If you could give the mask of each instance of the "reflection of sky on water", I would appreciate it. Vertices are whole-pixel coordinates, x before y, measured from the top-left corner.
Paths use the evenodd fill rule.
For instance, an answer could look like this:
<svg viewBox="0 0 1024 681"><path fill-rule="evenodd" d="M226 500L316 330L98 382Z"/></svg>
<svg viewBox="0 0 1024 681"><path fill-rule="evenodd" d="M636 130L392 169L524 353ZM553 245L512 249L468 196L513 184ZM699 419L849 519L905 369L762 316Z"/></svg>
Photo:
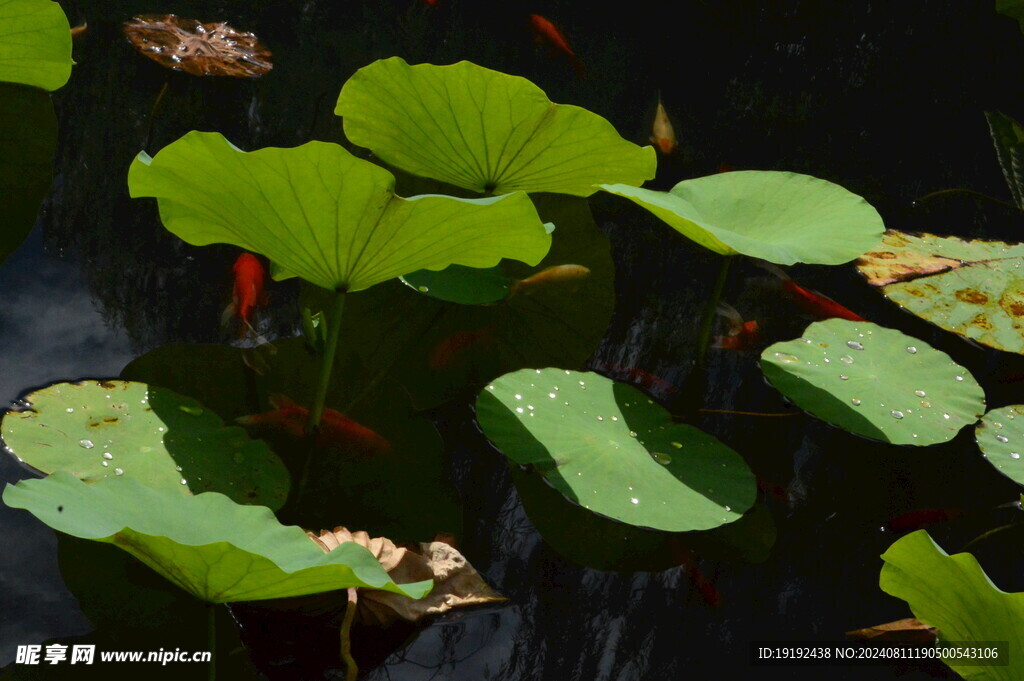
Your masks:
<svg viewBox="0 0 1024 681"><path fill-rule="evenodd" d="M121 330L109 328L95 305L76 264L61 261L42 252L40 232L36 229L22 247L5 262L0 272L0 290L3 294L0 310L0 360L0 397L5 403L13 400L29 388L69 378L79 378L84 367L89 367L89 376L102 377L116 376L132 356L127 338Z"/></svg>
<svg viewBox="0 0 1024 681"><path fill-rule="evenodd" d="M78 265L60 260L44 252L40 230L35 230L24 245L0 267L0 349L0 401L4 406L30 388L70 378L79 378L84 366L95 377L116 376L131 357L127 338L121 330L108 328L83 282ZM0 535L5 543L0 558L0 667L14 659L18 644L35 643L54 637L84 634L90 627L67 590L56 587L61 581L55 558L56 542L54 533L25 512L0 504ZM24 477L26 473L9 456L0 456L0 487Z"/></svg>

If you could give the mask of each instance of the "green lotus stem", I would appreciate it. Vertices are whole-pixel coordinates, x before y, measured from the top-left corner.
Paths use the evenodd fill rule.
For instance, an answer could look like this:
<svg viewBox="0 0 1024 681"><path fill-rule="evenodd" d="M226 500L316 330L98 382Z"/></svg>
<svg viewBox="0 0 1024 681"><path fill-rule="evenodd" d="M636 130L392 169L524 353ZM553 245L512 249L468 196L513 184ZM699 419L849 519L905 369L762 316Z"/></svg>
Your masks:
<svg viewBox="0 0 1024 681"><path fill-rule="evenodd" d="M965 188L949 188L930 193L915 200L914 203L921 203L941 196L945 196L957 194L965 194L988 201L995 204L1015 210L1020 211L1024 210L1018 206L977 191Z"/></svg>
<svg viewBox="0 0 1024 681"><path fill-rule="evenodd" d="M340 632L341 650L341 658L345 665L345 681L356 681L358 674L358 666L351 653L351 642L350 638L351 628L354 619L358 598L357 589L354 587L347 589L348 595L348 600Z"/></svg>
<svg viewBox="0 0 1024 681"><path fill-rule="evenodd" d="M733 260L733 256L724 256L710 297L705 307L699 331L696 364L697 371L703 372L706 366L706 357L711 338L713 323L717 313L717 309L726 283L729 270Z"/></svg>
<svg viewBox="0 0 1024 681"><path fill-rule="evenodd" d="M346 295L346 290L340 290L336 292L331 315L327 319L328 326L326 344L321 366L317 390L309 415L309 419L306 428L307 434L315 433L320 424L325 404L326 397L333 369L340 334L341 322Z"/></svg>
<svg viewBox="0 0 1024 681"><path fill-rule="evenodd" d="M702 408L698 410L701 413L709 413L735 415L762 417L793 417L801 415L797 412L777 413L767 413L743 411L739 411L719 409L712 409Z"/></svg>
<svg viewBox="0 0 1024 681"><path fill-rule="evenodd" d="M966 552L976 545L988 539L997 534L1020 526L1020 523L1012 523L1007 525L1001 526L987 531L968 542L961 550L961 552Z"/></svg>
<svg viewBox="0 0 1024 681"><path fill-rule="evenodd" d="M212 656L208 666L207 675L208 681L215 681L216 677L216 666L217 662L216 645L216 609L217 605L214 602L207 605L208 616L207 621L207 648Z"/></svg>

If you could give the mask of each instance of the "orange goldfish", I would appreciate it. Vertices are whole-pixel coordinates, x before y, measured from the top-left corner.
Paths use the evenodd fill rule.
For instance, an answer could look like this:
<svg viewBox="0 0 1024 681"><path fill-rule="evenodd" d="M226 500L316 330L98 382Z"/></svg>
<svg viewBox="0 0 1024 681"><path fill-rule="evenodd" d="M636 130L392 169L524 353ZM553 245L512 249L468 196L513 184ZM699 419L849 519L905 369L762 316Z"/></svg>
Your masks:
<svg viewBox="0 0 1024 681"><path fill-rule="evenodd" d="M88 29L88 25L87 21L83 21L83 23L70 29L71 35L73 39L78 38L82 36L86 33Z"/></svg>
<svg viewBox="0 0 1024 681"><path fill-rule="evenodd" d="M318 449L329 450L338 450L360 457L377 456L390 453L393 449L391 443L384 437L343 414L325 407L314 444ZM282 433L295 440L300 440L305 437L306 427L309 417L309 410L280 395L274 395L269 398L274 411L240 417L236 419L237 423L244 426L265 429L269 431Z"/></svg>
<svg viewBox="0 0 1024 681"><path fill-rule="evenodd" d="M659 96L656 114L654 119L650 141L656 145L663 155L667 155L672 153L677 147L677 141L673 127L665 109Z"/></svg>
<svg viewBox="0 0 1024 681"><path fill-rule="evenodd" d="M798 307L819 320L831 318L838 318L853 321L867 321L862 317L828 297L816 292L802 287L797 284L784 272L779 267L767 262L757 262L760 266L780 279L783 289L790 297Z"/></svg>
<svg viewBox="0 0 1024 681"><path fill-rule="evenodd" d="M455 362L469 349L474 346L493 342L494 338L493 334L494 324L489 324L478 329L470 331L460 331L448 336L437 343L431 351L427 361L428 367L432 370L437 371L449 367Z"/></svg>
<svg viewBox="0 0 1024 681"><path fill-rule="evenodd" d="M226 325L232 316L237 316L240 321L239 337L245 336L246 330L255 331L251 321L256 306L265 304L264 283L266 272L260 260L251 253L243 252L236 260L233 267L234 276L233 299L222 315L222 322Z"/></svg>
<svg viewBox="0 0 1024 681"><path fill-rule="evenodd" d="M583 65L570 47L564 36L550 20L538 14L530 14L530 24L536 35L538 40L544 40L566 55L570 60L575 71L580 78L584 77Z"/></svg>
<svg viewBox="0 0 1024 681"><path fill-rule="evenodd" d="M686 548L674 537L669 540L669 548L673 556L683 568L692 586L696 587L698 592L707 605L714 607L721 607L722 601L720 593L714 585L704 574L699 567L697 557L692 550Z"/></svg>
<svg viewBox="0 0 1024 681"><path fill-rule="evenodd" d="M731 323L731 328L728 334L724 336L717 336L712 347L719 349L728 349L741 351L748 350L757 345L760 340L759 326L757 321L744 321L742 317L732 306L724 302L720 302L718 306L718 314L723 316Z"/></svg>
<svg viewBox="0 0 1024 681"><path fill-rule="evenodd" d="M509 298L519 293L529 293L533 290L555 283L577 281L587 278L591 273L590 269L582 265L570 264L563 264L549 267L524 279L515 282L510 289Z"/></svg>

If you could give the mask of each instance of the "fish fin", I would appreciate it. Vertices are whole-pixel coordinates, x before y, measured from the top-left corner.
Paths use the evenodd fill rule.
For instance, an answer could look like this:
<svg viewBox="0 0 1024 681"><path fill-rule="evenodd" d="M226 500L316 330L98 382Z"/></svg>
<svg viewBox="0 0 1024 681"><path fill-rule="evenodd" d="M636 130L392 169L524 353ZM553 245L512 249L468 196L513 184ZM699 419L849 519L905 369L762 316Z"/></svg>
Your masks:
<svg viewBox="0 0 1024 681"><path fill-rule="evenodd" d="M282 410L290 408L303 408L295 402L283 394L277 393L272 393L268 395L268 401L275 409Z"/></svg>
<svg viewBox="0 0 1024 681"><path fill-rule="evenodd" d="M722 316L734 327L738 330L742 329L744 324L744 320L738 311L731 305L724 301L720 301L716 308L716 313L721 316Z"/></svg>
<svg viewBox="0 0 1024 681"><path fill-rule="evenodd" d="M221 315L220 322L222 328L227 328L231 323L232 318L235 316L237 308L236 303L233 301L226 306Z"/></svg>
<svg viewBox="0 0 1024 681"><path fill-rule="evenodd" d="M781 268L774 264L764 260L758 259L752 259L754 264L775 276L782 281L791 281L791 279Z"/></svg>

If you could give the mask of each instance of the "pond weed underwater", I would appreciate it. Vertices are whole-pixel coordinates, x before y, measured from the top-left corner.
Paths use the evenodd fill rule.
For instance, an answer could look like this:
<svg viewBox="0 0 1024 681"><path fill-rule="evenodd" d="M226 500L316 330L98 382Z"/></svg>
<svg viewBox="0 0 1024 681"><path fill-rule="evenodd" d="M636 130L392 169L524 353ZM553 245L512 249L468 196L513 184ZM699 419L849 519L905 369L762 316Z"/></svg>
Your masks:
<svg viewBox="0 0 1024 681"><path fill-rule="evenodd" d="M778 538L766 563L754 566L705 558L699 562L720 593L721 608L708 608L678 570L620 575L580 568L559 554L594 550L560 543L533 513L546 545L531 528L517 497L567 515L584 510L530 488L480 440L465 403L439 407L468 384L482 384L508 371L509 357L532 351L526 366L579 369L611 319L593 363L649 373L651 400L685 385L719 257L696 248L617 196L597 195L587 204L543 196L536 201L539 219L556 223L550 261L505 270L510 280L524 280L546 267L577 263L592 271L576 291L556 286L492 306L457 309L396 281L350 297L342 321L338 384L366 391L361 405L342 388L327 403L379 433L394 423L412 423L409 440L434 442L430 420L441 422L448 455L437 471L409 473L408 481L454 478L466 520L459 546L513 605L500 610L446 619L421 631L411 645L371 675L423 679L438 671L453 678L671 677L702 667L722 671L725 658L771 630L798 640L834 640L850 629L907 615L906 606L878 591L879 556L894 540L877 528L917 508L964 507L975 513L933 530L949 550L1010 518L992 508L1018 491L978 455L968 433L926 451L869 442L811 420L708 415L695 422L744 459L754 473L787 484L791 508L774 501L771 510ZM690 44L651 35L651 9L639 6L626 17L565 6L546 10L587 65L585 80L532 41L526 13L507 5L486 10L468 3L413 3L267 3L245 9L207 2L187 12L252 30L274 50L275 70L260 82L197 82L168 100L154 127L154 153L192 129L217 130L242 149L298 145L314 138L342 142L341 129L327 104L349 76L379 56L446 65L463 58L536 81L552 100L584 106L605 116L626 139L645 144L658 89L673 117L680 149L659 161L656 189L707 174L722 163L823 176L870 200L890 228L1011 240L1018 219L970 202L910 209L910 199L932 188L963 184L998 195L1002 189L980 112L986 108L1020 110L1010 71L978 78L988 56L1014 51L1021 38L1006 18L950 7L926 17L910 6L871 13L861 4L836 10L831 24L806 8L791 15L752 8L717 15L698 3L687 9L699 36ZM59 116L58 179L41 222L48 246L79 260L104 314L132 340L140 377L182 392L208 390L202 405L226 420L265 410L221 386L265 386L309 405L316 393L315 368L300 339L266 358L267 374L248 371L240 349L209 346L196 356L167 344L224 341L216 321L231 292L230 266L237 248L187 246L160 229L154 211L128 199L120 180L136 152L162 74L130 53L104 55L102 46L138 8L110 2L82 39L72 82L55 96ZM889 305L846 269L802 266L790 271L799 283L829 295L871 320L928 342L983 380L991 405L1013 404L1014 385L989 386L1007 356L965 345ZM797 338L812 319L796 312L772 278L748 263L736 262L720 295L762 327L765 343ZM786 410L749 355L708 350L705 407L768 413ZM313 289L273 284L268 337L296 335L301 304L328 310ZM567 363L549 359L553 325L535 322L544 317L576 313L581 347L559 347ZM928 58L908 56L906 36L950 36L955 44L985 45L974 55L928 51ZM372 382L372 370L418 333L421 337L398 366L407 386ZM265 668L286 679L306 652L300 637L289 637ZM660 537L600 518L575 515L581 526L659 545ZM429 359L459 331L497 339L468 345L447 361ZM998 584L1013 590L1013 559L978 553ZM437 185L398 173L399 195L435 191ZM707 53L718 55L706 74L677 66L705 62ZM366 338L353 360L344 338ZM130 113L117 121L98 114L115 107ZM395 397L410 389L418 412ZM575 230L572 244L560 244L560 230ZM141 574L129 564L119 569L137 583ZM845 669L846 678L866 678L865 669ZM890 114L879 120L877 102L888 103ZM571 630L563 625L570 615L584 624ZM615 310L607 301L614 270ZM499 188L486 180L466 190ZM27 385L6 386L12 399ZM171 358L147 362L153 351ZM911 111L915 135L906 134Z"/></svg>

